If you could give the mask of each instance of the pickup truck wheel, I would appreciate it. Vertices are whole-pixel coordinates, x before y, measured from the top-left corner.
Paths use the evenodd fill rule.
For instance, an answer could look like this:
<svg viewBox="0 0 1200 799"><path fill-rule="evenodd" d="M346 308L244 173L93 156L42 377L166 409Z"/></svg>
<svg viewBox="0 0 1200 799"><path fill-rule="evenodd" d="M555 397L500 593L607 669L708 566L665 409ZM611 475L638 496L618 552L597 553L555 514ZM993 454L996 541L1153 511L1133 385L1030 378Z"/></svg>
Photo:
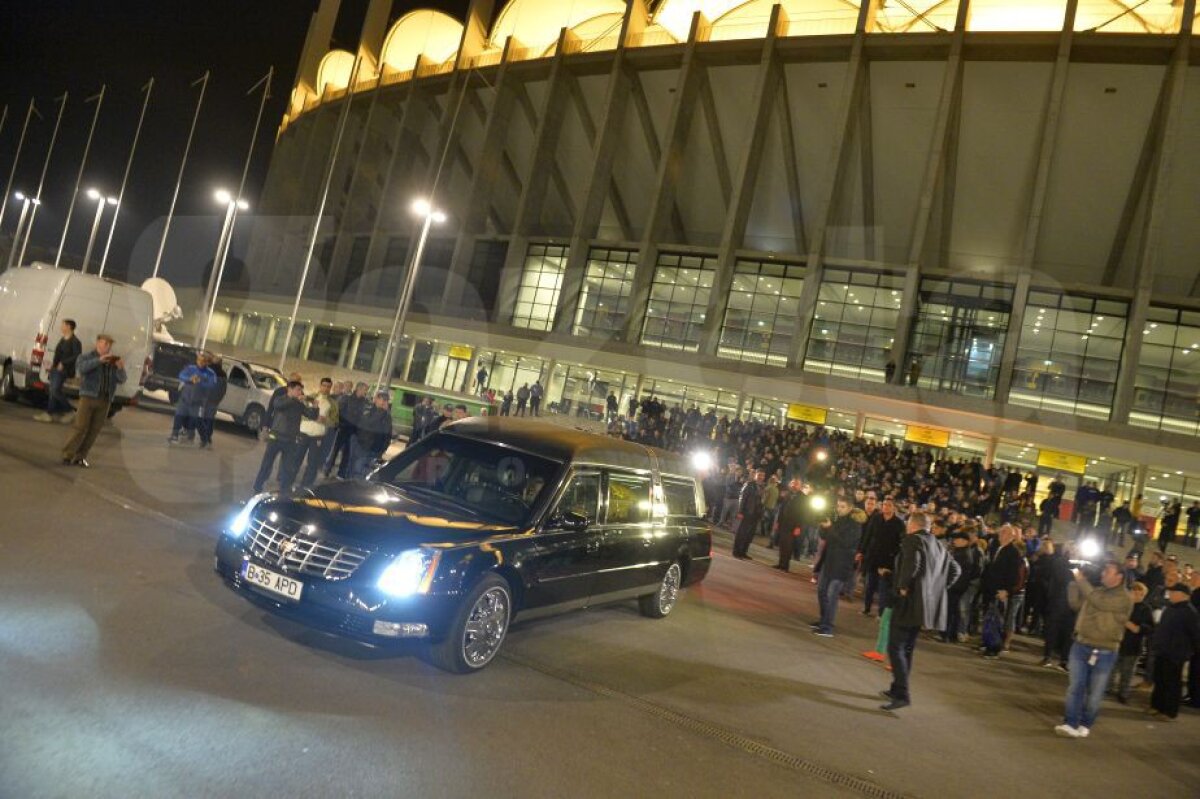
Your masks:
<svg viewBox="0 0 1200 799"><path fill-rule="evenodd" d="M241 420L242 423L249 431L257 434L263 425L264 417L264 409L256 403L247 408Z"/></svg>
<svg viewBox="0 0 1200 799"><path fill-rule="evenodd" d="M18 400L18 394L16 387L11 365L5 365L0 376L0 399L11 402Z"/></svg>
<svg viewBox="0 0 1200 799"><path fill-rule="evenodd" d="M431 647L430 658L434 665L444 670L459 674L474 673L486 667L500 650L506 637L512 615L512 594L508 584L500 575L488 574L468 593L456 614L444 640L436 643Z"/></svg>
<svg viewBox="0 0 1200 799"><path fill-rule="evenodd" d="M672 611L677 601L682 582L682 570L679 562L675 562L670 565L659 584L658 588L654 593L639 597L639 611L646 617L657 619L664 618Z"/></svg>

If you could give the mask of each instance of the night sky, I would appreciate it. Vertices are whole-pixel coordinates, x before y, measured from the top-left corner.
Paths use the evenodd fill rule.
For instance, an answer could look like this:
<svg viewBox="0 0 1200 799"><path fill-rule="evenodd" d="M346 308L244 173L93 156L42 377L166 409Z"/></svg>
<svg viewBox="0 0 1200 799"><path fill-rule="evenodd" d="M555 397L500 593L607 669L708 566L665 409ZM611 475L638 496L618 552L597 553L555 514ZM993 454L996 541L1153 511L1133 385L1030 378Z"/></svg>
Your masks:
<svg viewBox="0 0 1200 799"><path fill-rule="evenodd" d="M191 230L210 228L214 246L221 221L212 194L215 187L237 188L260 97L245 93L274 65L276 72L244 196L254 206L267 172L274 136L294 80L310 17L320 0L39 0L5 4L5 24L0 26L0 49L5 55L5 69L0 72L0 107L8 105L8 116L0 135L0 191L8 178L29 99L32 95L43 118L31 120L12 190L35 192L58 109L57 97L70 93L43 191L30 246L56 250L95 106L83 101L108 85L81 190L93 185L114 196L119 188L142 103L141 88L152 75L156 82L126 190L107 272L125 278L131 252L153 223L166 216L199 90L189 85L209 69L212 73L179 197L176 220L192 217ZM343 0L332 46L354 49L367 0ZM83 255L95 205L80 200L72 218L65 252ZM395 1L392 20L413 7L441 8L462 19L468 0ZM21 205L10 197L2 232L13 234ZM137 257L130 280L140 282L138 262Z"/></svg>

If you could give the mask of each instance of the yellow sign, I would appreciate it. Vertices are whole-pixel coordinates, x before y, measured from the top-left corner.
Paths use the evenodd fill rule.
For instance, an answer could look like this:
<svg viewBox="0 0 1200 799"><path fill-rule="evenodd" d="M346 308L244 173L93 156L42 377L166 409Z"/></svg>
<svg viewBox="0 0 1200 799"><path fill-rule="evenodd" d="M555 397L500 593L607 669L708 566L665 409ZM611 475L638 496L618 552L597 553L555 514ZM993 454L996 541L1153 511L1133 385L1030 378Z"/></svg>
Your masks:
<svg viewBox="0 0 1200 799"><path fill-rule="evenodd" d="M451 345L448 354L451 359L470 360L473 355L473 350L471 347L464 345Z"/></svg>
<svg viewBox="0 0 1200 799"><path fill-rule="evenodd" d="M827 410L824 408L799 404L789 404L787 411L787 419L790 421L796 421L819 425L825 425L827 417Z"/></svg>
<svg viewBox="0 0 1200 799"><path fill-rule="evenodd" d="M1041 449L1037 461L1038 467L1078 474L1084 474L1089 460L1084 456L1052 450Z"/></svg>
<svg viewBox="0 0 1200 799"><path fill-rule="evenodd" d="M913 425L906 426L905 441L940 448L948 448L950 433L946 430Z"/></svg>

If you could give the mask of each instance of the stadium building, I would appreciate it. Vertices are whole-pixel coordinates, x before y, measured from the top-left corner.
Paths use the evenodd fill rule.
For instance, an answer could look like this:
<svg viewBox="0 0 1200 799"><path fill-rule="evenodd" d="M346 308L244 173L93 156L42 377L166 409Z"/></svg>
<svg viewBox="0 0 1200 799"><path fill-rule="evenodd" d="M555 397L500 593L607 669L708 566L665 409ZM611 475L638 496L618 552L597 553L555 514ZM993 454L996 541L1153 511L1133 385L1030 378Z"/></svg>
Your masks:
<svg viewBox="0 0 1200 799"><path fill-rule="evenodd" d="M1193 36L1196 0L785 0L510 0L473 0L465 21L424 9L391 20L391 0L370 1L356 50L329 48L340 2L324 0L313 19L238 283L221 299L215 341L279 354L311 240L315 246L288 355L346 370L376 372L423 222L409 208L423 197L447 214L425 246L395 377L443 389L466 390L480 364L499 391L542 379L549 403L572 415L598 411L610 389L622 399L647 395L732 416L794 419L1107 482L1122 496L1200 496L1200 135L1200 51Z"/></svg>

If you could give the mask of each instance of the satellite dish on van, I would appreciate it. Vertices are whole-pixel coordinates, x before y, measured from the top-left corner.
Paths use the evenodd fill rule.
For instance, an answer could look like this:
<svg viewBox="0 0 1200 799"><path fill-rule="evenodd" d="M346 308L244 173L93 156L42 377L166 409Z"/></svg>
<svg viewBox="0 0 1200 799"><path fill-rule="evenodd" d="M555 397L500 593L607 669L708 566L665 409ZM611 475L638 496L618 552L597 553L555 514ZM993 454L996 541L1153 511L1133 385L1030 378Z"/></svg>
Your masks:
<svg viewBox="0 0 1200 799"><path fill-rule="evenodd" d="M171 285L162 278L152 277L143 282L140 288L150 294L152 298L153 312L155 327L154 335L157 340L174 341L166 327L167 323L182 317L182 312L178 304L176 295Z"/></svg>

